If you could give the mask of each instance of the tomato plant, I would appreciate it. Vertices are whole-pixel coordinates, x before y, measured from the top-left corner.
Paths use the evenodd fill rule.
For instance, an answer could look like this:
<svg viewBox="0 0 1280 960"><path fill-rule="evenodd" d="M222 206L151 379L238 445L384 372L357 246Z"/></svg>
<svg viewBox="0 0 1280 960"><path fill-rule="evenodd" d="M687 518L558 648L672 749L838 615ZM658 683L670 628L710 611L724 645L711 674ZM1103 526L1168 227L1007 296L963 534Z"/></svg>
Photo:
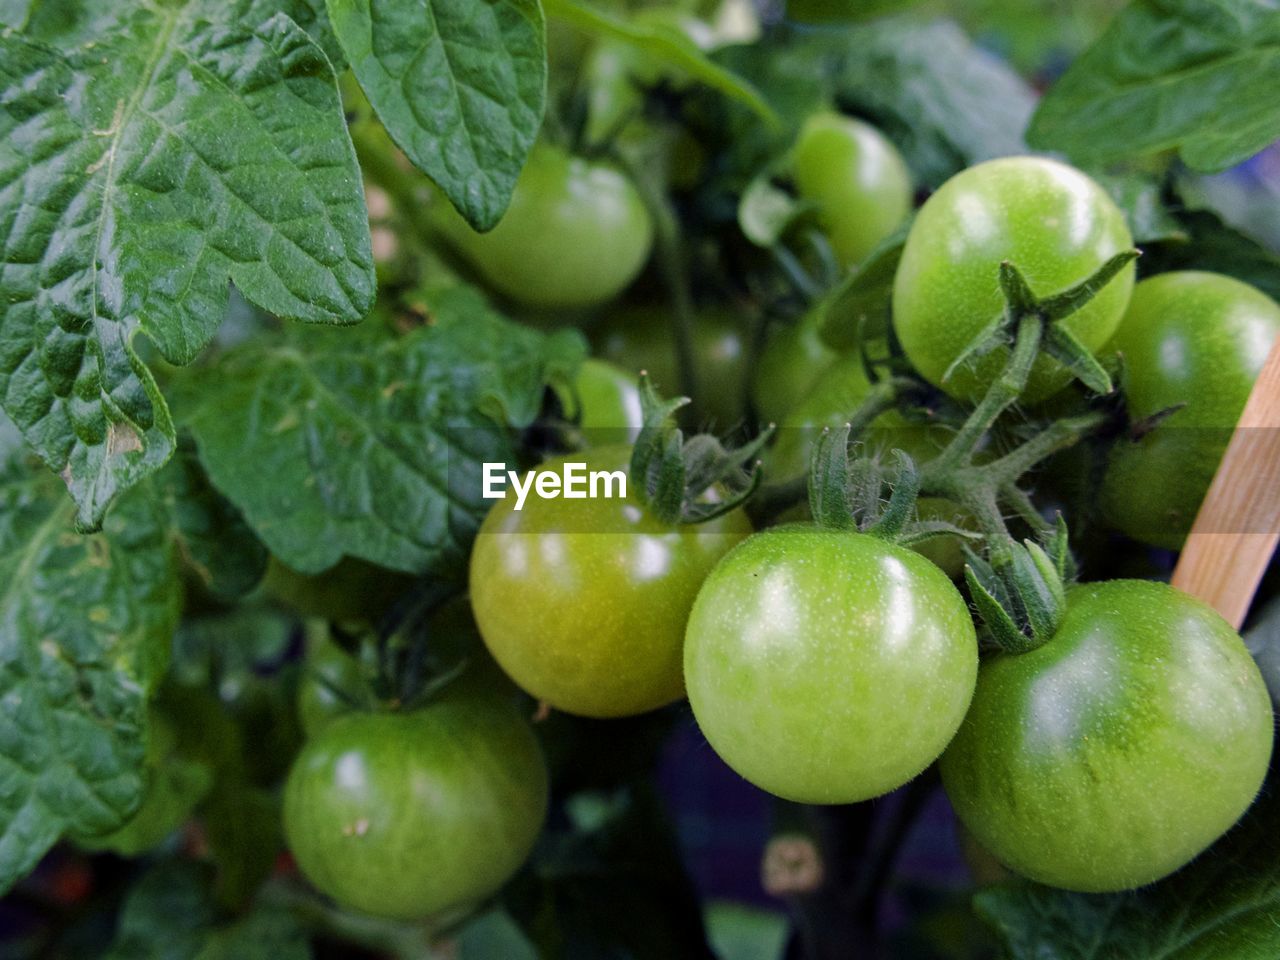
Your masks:
<svg viewBox="0 0 1280 960"><path fill-rule="evenodd" d="M1115 581L1078 586L1067 595L1064 621L1047 643L1030 653L992 658L980 671L972 709L940 764L946 789L960 817L986 848L1015 870L1041 882L1081 891L1108 891L1138 887L1168 874L1202 851L1238 819L1260 788L1271 756L1274 722L1266 686L1236 633L1211 608L1164 585L1140 581Z"/></svg>
<svg viewBox="0 0 1280 960"><path fill-rule="evenodd" d="M296 760L284 790L284 829L292 852L307 879L341 903L374 915L402 919L417 919L452 912L490 896L522 864L540 830L547 805L546 775L540 750L528 726L504 703L452 695L419 709L401 713L352 713L332 721L311 738Z"/></svg>
<svg viewBox="0 0 1280 960"><path fill-rule="evenodd" d="M1143 541L1172 548L1180 546L1196 514L1268 352L1280 331L1280 306L1259 291L1231 277L1195 271L1161 274L1139 283L1122 324L1108 347L1122 355L1125 396L1131 420L1138 423L1168 411L1172 412L1133 441L1117 445L1101 492L1103 509L1111 525Z"/></svg>
<svg viewBox="0 0 1280 960"><path fill-rule="evenodd" d="M925 378L961 398L976 398L999 369L999 353L945 375L967 346L1001 310L1000 292L994 280L1001 261L1019 264L1036 295L1056 294L1086 279L1109 258L1133 246L1130 231L1120 210L1098 184L1076 169L1046 158L1017 157L988 161L956 175L925 202L911 228L893 287L893 324L907 356ZM1088 350L1099 351L1116 331L1133 287L1133 271L1129 267L1091 302L1064 322L1066 327ZM1028 403L1042 400L1067 384L1068 376L1047 357L1040 359L1023 396Z"/></svg>
<svg viewBox="0 0 1280 960"><path fill-rule="evenodd" d="M1279 104L1269 79L1280 14L1255 0L931 3L914 11L828 0L443 0L72 2L0 1L0 869L0 955L17 960L144 957L781 960L791 958L1280 957L1280 782L1268 771L1273 720L1274 622L1280 567L1246 571L1253 550L1228 550L1212 575L1253 604L1243 624L1219 620L1182 537L1233 434L1280 327ZM1245 460L1254 517L1269 507L1265 441Z"/></svg>

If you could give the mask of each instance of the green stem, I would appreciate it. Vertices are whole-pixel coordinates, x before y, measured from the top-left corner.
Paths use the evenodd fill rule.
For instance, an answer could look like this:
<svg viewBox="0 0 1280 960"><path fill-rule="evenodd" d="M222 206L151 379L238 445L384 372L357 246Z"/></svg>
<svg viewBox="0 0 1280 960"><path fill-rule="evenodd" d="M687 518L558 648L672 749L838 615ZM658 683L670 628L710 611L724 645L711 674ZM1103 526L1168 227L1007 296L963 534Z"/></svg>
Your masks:
<svg viewBox="0 0 1280 960"><path fill-rule="evenodd" d="M807 498L809 487L808 470L799 476L777 483L763 485L752 502L751 516L756 525L763 525ZM916 386L912 380L894 377L876 383L856 410L849 416L850 438L857 438L882 414L895 408L899 397L904 390Z"/></svg>
<svg viewBox="0 0 1280 960"><path fill-rule="evenodd" d="M997 484L1003 486L1011 484L1037 464L1053 453L1077 442L1081 437L1107 421L1103 413L1092 413L1052 423L1041 432L1001 458L984 465L984 473Z"/></svg>
<svg viewBox="0 0 1280 960"><path fill-rule="evenodd" d="M377 122L371 118L362 118L350 125L350 133L361 169L367 179L388 194L399 214L422 242L430 244L436 233L427 211L433 199L426 181L421 175L403 168L398 161L393 144Z"/></svg>
<svg viewBox="0 0 1280 960"><path fill-rule="evenodd" d="M1014 483L1008 483L1000 487L1000 498L1025 522L1031 527L1037 537L1042 539L1052 534L1055 529L1054 525L1048 522L1043 518L1026 492Z"/></svg>
<svg viewBox="0 0 1280 960"><path fill-rule="evenodd" d="M688 273L678 217L665 192L654 184L648 172L621 155L615 155L615 159L626 171L637 188L654 224L654 245L659 274L667 291L672 310L681 394L697 400L697 374L694 346L694 313Z"/></svg>
<svg viewBox="0 0 1280 960"><path fill-rule="evenodd" d="M977 406L945 449L930 465L936 473L968 464L979 443L1002 413L1018 399L1025 387L1038 352L1042 336L1042 319L1034 314L1027 314L1019 319L1015 343L1008 362L997 379L993 382Z"/></svg>

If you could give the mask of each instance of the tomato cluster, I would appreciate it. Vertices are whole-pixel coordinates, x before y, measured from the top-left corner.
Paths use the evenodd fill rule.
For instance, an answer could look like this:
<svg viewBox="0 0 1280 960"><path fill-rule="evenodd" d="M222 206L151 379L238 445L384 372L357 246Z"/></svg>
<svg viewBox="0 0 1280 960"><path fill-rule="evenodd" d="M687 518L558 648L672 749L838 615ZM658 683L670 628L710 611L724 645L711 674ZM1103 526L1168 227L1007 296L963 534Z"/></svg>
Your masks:
<svg viewBox="0 0 1280 960"><path fill-rule="evenodd" d="M672 514L649 473L633 471L625 498L501 500L483 520L470 558L469 597L482 642L505 675L545 708L594 719L651 712L686 696L710 748L746 779L776 796L809 804L855 803L895 790L935 763L961 822L1001 862L1027 877L1077 891L1135 888L1176 870L1226 831L1252 802L1270 761L1273 720L1266 689L1238 634L1206 605L1161 583L1126 579L1065 586L1033 645L983 654L965 591L966 542L994 536L980 503L962 489L914 502L912 518L947 528L947 535L907 545L892 529L834 527L798 502L756 529L741 505L696 524ZM729 427L761 413L782 426L763 458L771 479L793 481L810 471L815 442L853 417L877 387L868 352L899 353L899 367L932 402L965 411L985 397L1014 361L1015 344L968 352L1010 307L1001 272L1012 263L1039 304L1081 285L1134 245L1125 218L1105 190L1085 173L1052 159L1024 155L988 161L953 176L914 213L911 174L885 135L853 118L825 111L804 122L784 166L796 195L843 270L852 270L910 220L892 284L889 323L858 330L859 352L828 339L830 312L812 309L762 339L724 309L694 309L692 347L701 418ZM521 864L541 826L548 791L538 744L505 695L461 685L413 710L357 711L331 691L353 683L349 656L316 654L322 686L306 688L301 706L311 735L286 788L286 828L301 870L340 902L392 917L448 914L493 892ZM1205 491L1268 346L1280 332L1280 308L1257 290L1222 275L1162 273L1137 284L1132 264L1121 266L1060 322L1078 348L1118 371L1130 425L1156 421L1136 440L1125 431L1110 449L1101 501L1111 525L1133 537L1176 548ZM639 191L621 169L544 144L535 149L500 226L482 236L444 209L437 224L449 246L501 295L531 308L604 312L589 332L596 351L560 399L587 439L608 436L610 443L547 461L546 469L579 459L593 469L627 470L635 443L653 442L639 369L667 388L682 381L666 308L610 304L641 273L654 243L653 220ZM959 430L916 402L891 404L871 417L860 437L877 465L898 449L924 468L945 457ZM1032 410L1059 394L1078 374L1045 351L1034 357L1019 401ZM973 450L972 472L1001 465L997 450ZM594 102L596 138L620 106ZM610 77L628 66L602 54L593 69ZM698 496L726 495L713 481Z"/></svg>

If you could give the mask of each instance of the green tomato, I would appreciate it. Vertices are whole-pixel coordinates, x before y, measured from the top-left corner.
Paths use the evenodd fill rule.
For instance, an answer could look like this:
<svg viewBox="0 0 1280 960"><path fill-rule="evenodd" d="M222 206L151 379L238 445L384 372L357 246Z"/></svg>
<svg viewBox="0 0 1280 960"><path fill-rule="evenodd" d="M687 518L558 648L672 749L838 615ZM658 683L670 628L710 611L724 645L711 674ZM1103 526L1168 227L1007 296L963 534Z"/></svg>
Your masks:
<svg viewBox="0 0 1280 960"><path fill-rule="evenodd" d="M924 378L962 400L979 398L1009 358L1007 350L998 350L943 382L943 374L964 349L1005 308L998 282L999 263L1008 260L1018 267L1039 297L1061 292L1089 277L1113 255L1132 248L1132 238L1121 211L1099 185L1078 169L1041 157L1011 157L984 162L951 178L924 204L911 227L894 281L893 326L908 358ZM1062 322L1088 350L1097 351L1110 339L1120 322L1132 290L1134 272L1131 264L1080 310ZM1051 396L1070 381L1067 371L1043 354L1036 362L1022 399L1031 404Z"/></svg>
<svg viewBox="0 0 1280 960"><path fill-rule="evenodd" d="M693 348L699 396L694 399L697 414L725 428L738 424L743 419L746 393L748 351L742 323L727 309L704 309L694 317ZM672 318L669 310L647 305L630 305L615 308L588 332L596 355L631 373L634 378L642 370L647 371L651 380L665 397L679 394L681 380L678 367Z"/></svg>
<svg viewBox="0 0 1280 960"><path fill-rule="evenodd" d="M290 849L306 879L342 905L385 918L414 920L460 912L495 893L525 860L539 834L547 806L547 777L541 751L530 729L512 707L494 698L449 692L420 710L401 713L353 713L332 721L307 743L293 765L284 790L284 829Z"/></svg>
<svg viewBox="0 0 1280 960"><path fill-rule="evenodd" d="M682 697L681 648L689 611L701 582L722 555L751 532L748 521L739 510L702 524L671 526L660 522L643 504L629 482L626 498L540 499L532 493L518 512L512 495L495 504L480 528L470 562L470 590L476 621L492 655L514 681L532 695L561 710L589 717L621 717L654 709ZM558 470L565 461L586 462L588 470L625 469L631 453L629 447L612 447L550 460L543 468Z"/></svg>
<svg viewBox="0 0 1280 960"><path fill-rule="evenodd" d="M793 324L775 328L769 335L756 363L751 385L751 396L756 412L767 422L782 423L806 395L811 392L824 373L838 357L838 353L824 343L819 333L820 314L816 311L810 311Z"/></svg>
<svg viewBox="0 0 1280 960"><path fill-rule="evenodd" d="M589 358L581 365L576 383L576 390L581 409L580 425L588 440L597 444L634 441L642 423L642 408L637 376L607 361Z"/></svg>
<svg viewBox="0 0 1280 960"><path fill-rule="evenodd" d="M521 305L546 309L591 307L614 298L636 278L648 259L653 239L653 223L636 187L622 172L610 166L573 156L553 146L539 143L532 151L518 181L509 207L497 226L486 233L475 232L449 204L441 201L432 206L436 223L447 240L497 291Z"/></svg>
<svg viewBox="0 0 1280 960"><path fill-rule="evenodd" d="M369 706L372 701L367 675L358 660L326 637L308 651L297 690L296 709L304 734L308 737L313 737L332 720L362 706Z"/></svg>
<svg viewBox="0 0 1280 960"><path fill-rule="evenodd" d="M770 793L801 803L851 803L886 793L918 775L940 754L960 724L973 693L978 664L976 635L966 603L947 577L919 554L868 535L797 525L757 533L725 557L706 580L689 618L684 659L688 694L696 719L712 748L739 774Z"/></svg>
<svg viewBox="0 0 1280 960"><path fill-rule="evenodd" d="M1210 607L1162 583L1120 580L1071 588L1062 625L1045 646L1021 655L998 655L982 664L972 708L940 764L944 784L959 817L980 842L1010 868L1040 882L1077 891L1116 891L1146 884L1177 870L1225 832L1250 805L1264 778L1271 754L1273 719L1267 690L1239 635Z"/></svg>
<svg viewBox="0 0 1280 960"><path fill-rule="evenodd" d="M810 116L802 127L792 155L792 169L798 196L815 204L819 220L838 258L846 267L855 265L904 222L911 212L914 194L910 174L899 151L882 133L870 125L839 114L823 112Z"/></svg>
<svg viewBox="0 0 1280 960"><path fill-rule="evenodd" d="M1260 291L1240 281L1218 274L1188 271L1157 275L1137 285L1124 320L1109 346L1123 356L1122 384L1131 419L1137 421L1179 404L1186 404L1136 442L1121 441L1114 450L1102 488L1102 509L1111 525L1136 539L1172 549L1180 547L1204 497L1273 342L1280 333L1280 307Z"/></svg>

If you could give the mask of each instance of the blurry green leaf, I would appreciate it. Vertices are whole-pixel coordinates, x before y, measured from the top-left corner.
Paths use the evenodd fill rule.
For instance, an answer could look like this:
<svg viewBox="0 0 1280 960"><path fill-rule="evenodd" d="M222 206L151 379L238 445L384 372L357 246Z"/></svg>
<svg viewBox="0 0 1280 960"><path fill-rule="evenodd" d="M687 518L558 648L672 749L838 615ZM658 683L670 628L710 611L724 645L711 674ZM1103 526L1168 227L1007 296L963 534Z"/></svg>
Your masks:
<svg viewBox="0 0 1280 960"><path fill-rule="evenodd" d="M1274 705L1280 708L1280 597L1274 597L1251 622L1248 630L1243 634L1247 647L1257 663L1269 690Z"/></svg>
<svg viewBox="0 0 1280 960"><path fill-rule="evenodd" d="M507 208L517 178L540 127L545 105L547 70L543 13L537 0L408 0L375 4L370 0L327 0L330 21L364 91L392 139L418 168L430 176L473 227L482 231L493 228Z"/></svg>
<svg viewBox="0 0 1280 960"><path fill-rule="evenodd" d="M531 942L506 910L499 908L491 908L468 921L456 937L457 960L538 960L539 954Z"/></svg>
<svg viewBox="0 0 1280 960"><path fill-rule="evenodd" d="M1202 270L1226 274L1253 285L1274 299L1280 302L1280 257L1224 223L1216 214L1208 211L1188 211L1178 218L1185 237L1146 245L1138 266L1142 276L1174 270Z"/></svg>
<svg viewBox="0 0 1280 960"><path fill-rule="evenodd" d="M935 187L966 166L996 157L1027 152L1022 136L1035 103L1034 93L1011 68L972 43L959 27L947 20L921 24L906 20L892 20L861 26L839 35L840 47L836 54L834 91L839 106L867 117L892 139L903 152L914 174L927 186Z"/></svg>
<svg viewBox="0 0 1280 960"><path fill-rule="evenodd" d="M727 902L711 902L706 907L705 916L708 938L719 960L782 960L790 934L790 922L786 914L747 907Z"/></svg>
<svg viewBox="0 0 1280 960"><path fill-rule="evenodd" d="M815 308L818 312L817 326L822 340L833 349L841 352L857 349L863 340L882 335L887 330L893 282L911 224L909 220L874 248L857 268L832 289Z"/></svg>
<svg viewBox="0 0 1280 960"><path fill-rule="evenodd" d="M284 337L256 339L226 354L218 363L195 374L185 387L197 400L183 415L197 441L200 459L216 487L235 504L272 553L297 572L314 573L332 566L346 554L404 572L456 574L488 502L482 499L481 462L515 462L514 431L529 425L538 413L548 382L569 382L584 351L575 331L546 335L502 319L470 288L449 288L429 300L432 323L402 337L315 328L290 330Z"/></svg>
<svg viewBox="0 0 1280 960"><path fill-rule="evenodd" d="M1090 175L1104 187L1124 214L1135 243L1140 246L1158 241L1187 239L1185 231L1164 201L1160 184L1155 178L1137 173L1114 174L1100 171L1089 171Z"/></svg>
<svg viewBox="0 0 1280 960"><path fill-rule="evenodd" d="M1280 803L1273 781L1256 805L1226 837L1190 865L1165 880L1134 892L1106 895L1076 894L1028 883L996 887L979 893L974 900L978 913L997 930L1011 960L1243 960L1273 960L1280 953Z"/></svg>
<svg viewBox="0 0 1280 960"><path fill-rule="evenodd" d="M529 888L514 890L508 904L524 929L535 939L542 954L573 960L598 960L602 957L626 957L632 960L714 960L703 926L695 889L684 870L668 821L653 791L639 785L613 793L602 806L612 814L589 830L549 833L534 856Z"/></svg>
<svg viewBox="0 0 1280 960"><path fill-rule="evenodd" d="M125 900L115 938L104 960L306 960L312 955L304 932L290 915L276 909L258 906L236 921L219 924L211 896L212 878L208 866L187 861L170 861L156 866L134 885Z"/></svg>
<svg viewBox="0 0 1280 960"><path fill-rule="evenodd" d="M1280 99L1275 92L1280 83L1280 8L1268 0L1136 0L1116 17L1102 37L1074 62L1043 99L1031 123L1028 140L1037 148L1063 151L1078 162L1094 163L1176 149L1188 166L1205 171L1222 170L1251 156L1280 137Z"/></svg>
<svg viewBox="0 0 1280 960"><path fill-rule="evenodd" d="M598 36L607 37L632 44L653 58L684 70L690 77L742 103L768 125L777 126L781 121L775 110L750 83L711 60L686 36L677 29L658 23L629 22L579 0L544 0L544 5L549 15Z"/></svg>

